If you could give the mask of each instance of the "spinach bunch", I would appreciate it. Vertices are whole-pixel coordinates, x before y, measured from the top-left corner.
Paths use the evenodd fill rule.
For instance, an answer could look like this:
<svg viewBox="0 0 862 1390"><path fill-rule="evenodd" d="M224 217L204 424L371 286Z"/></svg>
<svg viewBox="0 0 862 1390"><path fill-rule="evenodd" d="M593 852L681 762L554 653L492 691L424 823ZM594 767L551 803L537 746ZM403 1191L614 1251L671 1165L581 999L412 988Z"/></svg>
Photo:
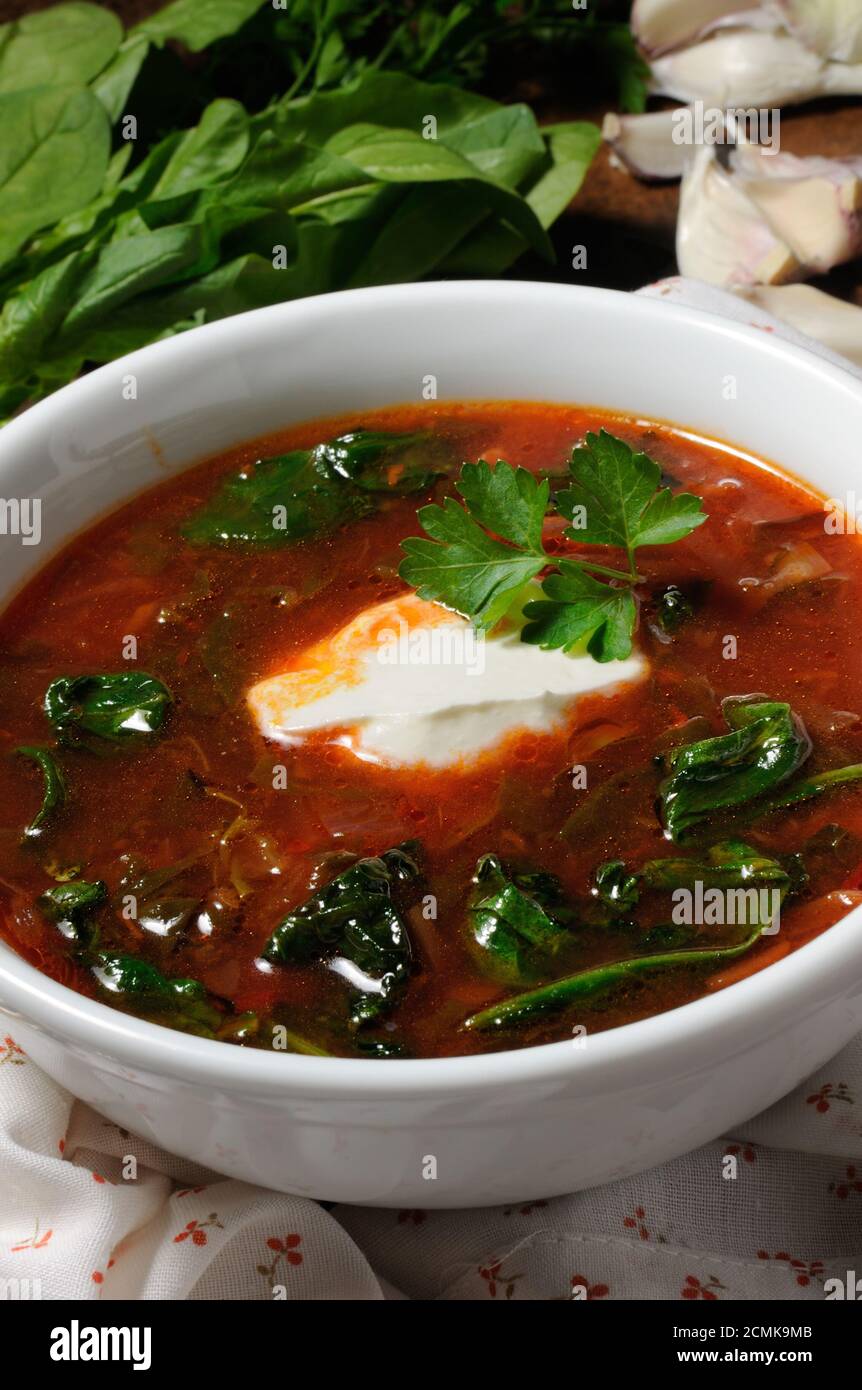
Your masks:
<svg viewBox="0 0 862 1390"><path fill-rule="evenodd" d="M252 0L178 0L124 36L116 20L98 7L74 2L0 29L0 208L0 418L72 379L85 365L103 363L154 340L244 310L335 289L453 274L497 275L529 248L550 259L547 229L574 196L600 140L595 126L578 122L540 127L526 105L501 106L487 97L390 71L377 62L356 62L337 89L311 81L323 54L315 39L306 77L253 112L231 97L214 96L191 128L173 128L153 142L150 128L129 139L122 120L136 111L136 82L149 56L171 39L197 51L232 35L261 8ZM319 5L313 11L321 36L337 34L339 6Z"/></svg>

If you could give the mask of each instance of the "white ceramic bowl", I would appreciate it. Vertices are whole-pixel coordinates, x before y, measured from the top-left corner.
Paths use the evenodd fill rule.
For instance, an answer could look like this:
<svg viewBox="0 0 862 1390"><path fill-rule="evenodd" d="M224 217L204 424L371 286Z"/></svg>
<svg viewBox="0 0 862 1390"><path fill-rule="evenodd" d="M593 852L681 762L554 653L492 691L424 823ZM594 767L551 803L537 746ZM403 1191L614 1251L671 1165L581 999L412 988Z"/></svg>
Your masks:
<svg viewBox="0 0 862 1390"><path fill-rule="evenodd" d="M744 982L665 1014L585 1039L479 1057L406 1061L323 1059L250 1050L188 1036L125 1016L49 980L0 943L0 1005L13 1035L51 1076L113 1120L164 1147L227 1174L306 1196L366 1204L433 1207L496 1203L554 1195L633 1173L710 1140L775 1101L837 1051L862 1025L862 910L856 910L814 941ZM229 446L301 420L421 399L428 376L436 378L439 399L523 399L588 403L676 423L762 454L832 496L854 488L862 426L862 389L852 376L761 331L658 302L598 290L503 282L430 284L356 291L265 309L193 331L122 359L61 391L0 432L0 494L43 497L43 543L31 548L4 537L0 551L0 593L8 595L56 548L92 519L164 475ZM736 399L727 400L727 377L736 380Z"/></svg>

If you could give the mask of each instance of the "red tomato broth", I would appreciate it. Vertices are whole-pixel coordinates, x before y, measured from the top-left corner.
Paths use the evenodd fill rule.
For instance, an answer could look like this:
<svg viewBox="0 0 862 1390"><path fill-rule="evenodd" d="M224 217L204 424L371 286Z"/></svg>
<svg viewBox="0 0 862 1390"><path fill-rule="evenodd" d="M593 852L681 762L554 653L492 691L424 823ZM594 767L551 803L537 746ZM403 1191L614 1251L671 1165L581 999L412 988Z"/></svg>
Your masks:
<svg viewBox="0 0 862 1390"><path fill-rule="evenodd" d="M82 878L104 880L113 898L121 890L121 855L137 855L151 871L199 854L195 881L213 925L206 936L193 924L176 938L156 937L111 906L101 916L103 943L145 957L170 977L194 977L239 1012L270 1013L328 1050L350 1055L345 984L321 964L259 969L258 954L281 918L342 867L332 853L377 854L409 838L422 842L422 869L438 904L436 920L410 917L416 967L402 1000L374 1035L402 1042L411 1056L459 1054L564 1038L576 1022L596 1031L688 1002L723 981L721 970L674 969L613 992L598 1003L504 1035L462 1031L465 1016L514 992L483 975L465 945L464 903L477 858L491 850L516 867L551 869L575 897L587 895L596 865L618 857L630 867L671 852L656 815L656 747L669 730L701 715L721 733L720 698L759 691L792 704L814 740L811 770L862 761L862 721L833 715L862 709L862 651L848 640L862 597L862 550L853 536L825 535L820 501L801 485L720 445L685 437L668 425L637 422L579 407L508 403L403 407L362 416L366 428L398 431L429 427L454 436L464 457L502 458L529 468L562 469L573 444L602 425L653 455L677 483L701 496L710 520L686 540L637 553L647 585L707 581L702 604L671 642L659 642L642 612L637 641L652 663L645 682L617 695L582 699L568 728L543 736L523 733L465 770L391 769L357 761L323 732L293 750L263 742L245 707L244 691L371 604L401 593L399 541L420 531L414 513L430 496L387 499L382 511L318 540L266 551L222 549L179 543L179 528L224 477L255 459L316 443L358 425L355 418L314 422L241 447L152 488L77 537L23 589L0 619L0 849L4 936L44 972L87 994L99 994L91 974L70 957L69 944L34 904L51 882L44 865L79 866ZM12 754L17 745L51 741L41 701L56 676L123 669L122 641L130 633L138 637L137 667L163 679L176 700L166 732L142 749L63 753L71 802L36 847L21 844L21 830L39 804L40 781L33 766ZM852 787L766 821L746 836L771 853L793 853L817 827L836 821L862 836L862 795ZM777 546L809 531L835 573L755 607L738 581L766 574ZM849 910L836 893L848 875L836 869L783 909L781 923L795 949ZM599 933L584 933L583 966L620 957ZM775 955L775 938L766 937L743 959L752 970ZM581 824L577 809L609 783L614 789ZM571 766L582 761L588 768L588 793L572 788ZM272 766L287 767L288 789L273 790ZM721 654L726 634L739 637L735 660Z"/></svg>

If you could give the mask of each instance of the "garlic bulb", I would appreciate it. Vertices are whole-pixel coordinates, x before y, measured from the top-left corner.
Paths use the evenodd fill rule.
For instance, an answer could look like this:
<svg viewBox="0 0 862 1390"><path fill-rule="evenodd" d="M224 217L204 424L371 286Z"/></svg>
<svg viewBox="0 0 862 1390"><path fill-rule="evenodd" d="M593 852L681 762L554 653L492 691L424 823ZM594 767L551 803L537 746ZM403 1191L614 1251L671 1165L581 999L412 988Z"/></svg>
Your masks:
<svg viewBox="0 0 862 1390"><path fill-rule="evenodd" d="M700 147L683 177L677 226L676 251L679 270L682 275L725 287L757 283L778 284L794 278L803 270L790 246L774 233L768 222L731 174L720 165L712 147Z"/></svg>
<svg viewBox="0 0 862 1390"><path fill-rule="evenodd" d="M808 48L796 37L786 33L733 28L715 34L702 42L656 59L652 62L653 91L685 103L699 101L712 106L762 109L800 102L826 95L862 95L862 63L848 64L828 61Z"/></svg>
<svg viewBox="0 0 862 1390"><path fill-rule="evenodd" d="M738 288L735 293L818 341L862 368L862 308L834 297L808 285L795 284L781 286L761 285Z"/></svg>
<svg viewBox="0 0 862 1390"><path fill-rule="evenodd" d="M825 57L851 63L862 63L862 5L851 0L777 0L789 27L806 45Z"/></svg>
<svg viewBox="0 0 862 1390"><path fill-rule="evenodd" d="M631 15L631 28L639 44L651 54L658 54L687 43L705 33L717 22L739 13L757 9L760 0L634 0ZM747 16L743 13L741 17L744 23Z"/></svg>
<svg viewBox="0 0 862 1390"><path fill-rule="evenodd" d="M617 159L639 177L659 180L680 178L691 155L691 147L673 137L679 123L679 112L687 108L676 108L639 115L617 115L610 112L605 118L601 132Z"/></svg>

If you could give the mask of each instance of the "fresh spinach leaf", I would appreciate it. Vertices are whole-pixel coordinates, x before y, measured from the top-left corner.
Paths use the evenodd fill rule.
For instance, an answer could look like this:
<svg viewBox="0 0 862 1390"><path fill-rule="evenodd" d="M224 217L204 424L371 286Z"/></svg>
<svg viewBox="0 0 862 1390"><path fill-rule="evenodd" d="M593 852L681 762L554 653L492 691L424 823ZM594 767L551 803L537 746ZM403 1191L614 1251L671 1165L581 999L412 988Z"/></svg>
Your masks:
<svg viewBox="0 0 862 1390"><path fill-rule="evenodd" d="M143 37L136 38L126 37L109 64L90 84L91 90L103 105L112 123L117 121L126 113L128 100L150 48L149 42Z"/></svg>
<svg viewBox="0 0 862 1390"><path fill-rule="evenodd" d="M263 950L264 958L282 966L322 959L347 981L354 993L351 1014L354 1027L373 1020L389 1010L400 996L409 976L412 953L406 922L394 899L399 890L418 879L420 872L415 855L417 846L411 843L393 849L378 857L360 859L283 919Z"/></svg>
<svg viewBox="0 0 862 1390"><path fill-rule="evenodd" d="M57 678L49 686L45 696L45 713L63 741L78 741L82 736L91 735L99 739L120 742L148 737L162 728L172 705L172 695L159 679L144 673L129 672L113 675L85 675Z"/></svg>
<svg viewBox="0 0 862 1390"><path fill-rule="evenodd" d="M33 234L88 202L98 194L107 170L110 141L109 123L102 105L87 89L61 85L33 87L13 92L0 92L0 129L4 130L0 150L0 266L15 254Z"/></svg>
<svg viewBox="0 0 862 1390"><path fill-rule="evenodd" d="M64 936L82 946L91 945L94 935L93 913L107 899L107 888L103 881L89 882L78 880L57 884L40 895L36 903L45 916L56 925Z"/></svg>
<svg viewBox="0 0 862 1390"><path fill-rule="evenodd" d="M55 756L47 749L36 746L22 745L14 751L19 755L28 759L38 766L43 776L44 781L42 802L39 809L24 832L25 837L32 837L40 835L55 812L62 808L66 801L68 791L65 777Z"/></svg>
<svg viewBox="0 0 862 1390"><path fill-rule="evenodd" d="M494 978L518 984L547 972L558 953L571 946L573 911L564 896L558 878L548 873L506 873L497 855L486 854L478 861L472 880L473 888L468 908L469 938L475 955L484 970Z"/></svg>
<svg viewBox="0 0 862 1390"><path fill-rule="evenodd" d="M101 6L72 0L44 11L34 13L0 26L0 94L45 85L55 87L70 84L87 84L111 61L121 42L123 29L117 17Z"/></svg>
<svg viewBox="0 0 862 1390"><path fill-rule="evenodd" d="M195 544L281 546L322 534L377 509L377 497L426 490L453 462L440 438L427 434L400 435L357 431L307 450L300 450L261 461L226 481L216 495L183 527L183 533Z"/></svg>
<svg viewBox="0 0 862 1390"><path fill-rule="evenodd" d="M144 36L152 42L160 45L170 40L177 40L193 52L199 52L218 40L234 33L265 4L268 0L175 0L139 23L129 32L132 38Z"/></svg>
<svg viewBox="0 0 862 1390"><path fill-rule="evenodd" d="M544 228L550 227L572 202L601 143L600 131L585 121L542 126L541 133L547 148L547 158L537 176L522 193ZM437 274L469 277L504 273L526 249L524 241L515 230L500 221L485 217L476 229L462 236L437 269Z"/></svg>

